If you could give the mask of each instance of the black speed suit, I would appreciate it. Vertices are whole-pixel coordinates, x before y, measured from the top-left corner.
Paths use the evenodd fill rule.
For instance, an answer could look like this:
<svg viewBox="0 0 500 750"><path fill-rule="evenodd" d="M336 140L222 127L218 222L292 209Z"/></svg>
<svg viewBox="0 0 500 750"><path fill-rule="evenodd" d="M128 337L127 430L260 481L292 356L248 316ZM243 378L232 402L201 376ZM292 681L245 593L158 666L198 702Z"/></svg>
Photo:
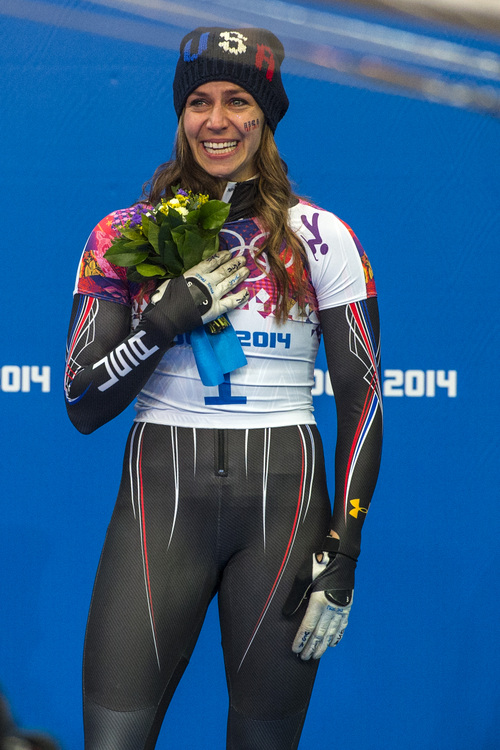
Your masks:
<svg viewBox="0 0 500 750"><path fill-rule="evenodd" d="M148 418L134 423L128 439L119 494L100 562L89 615L84 660L84 707L87 750L140 750L154 747L165 710L188 661L211 599L218 594L222 640L230 700L227 747L231 750L292 750L297 747L317 668L317 660L301 661L290 648L304 611L286 619L281 611L299 566L320 546L330 526L341 536L341 551L350 564L339 568L337 588L352 588L354 563L359 551L360 530L376 480L380 455L381 416L379 402L369 411L376 372L372 372L353 338L357 316L368 323L373 351L378 357L378 321L375 297L350 305L340 305L320 312L331 378L336 395L338 434L336 457L336 496L333 520L326 485L322 444L314 423L253 427L219 427L156 423ZM81 294L75 296L70 334L67 403L70 416L80 430L87 433L120 412L141 390L153 389L151 377L175 336L200 325L199 317L182 278L170 283L162 309L148 309L132 334L127 306ZM145 358L108 389L109 368L96 367L96 363L121 351L139 330ZM92 322L92 335L79 350L73 343L84 308ZM344 507L348 497L355 497L352 514Z"/></svg>

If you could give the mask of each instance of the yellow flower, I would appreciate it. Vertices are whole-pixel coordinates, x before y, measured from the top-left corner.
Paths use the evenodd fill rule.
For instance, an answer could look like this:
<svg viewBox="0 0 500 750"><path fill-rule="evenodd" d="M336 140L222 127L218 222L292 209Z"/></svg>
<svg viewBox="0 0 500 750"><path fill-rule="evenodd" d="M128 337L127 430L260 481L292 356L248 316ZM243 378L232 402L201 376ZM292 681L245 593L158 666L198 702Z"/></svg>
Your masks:
<svg viewBox="0 0 500 750"><path fill-rule="evenodd" d="M164 199L161 199L160 206L159 204L158 210L165 215L168 215L169 209L169 202Z"/></svg>

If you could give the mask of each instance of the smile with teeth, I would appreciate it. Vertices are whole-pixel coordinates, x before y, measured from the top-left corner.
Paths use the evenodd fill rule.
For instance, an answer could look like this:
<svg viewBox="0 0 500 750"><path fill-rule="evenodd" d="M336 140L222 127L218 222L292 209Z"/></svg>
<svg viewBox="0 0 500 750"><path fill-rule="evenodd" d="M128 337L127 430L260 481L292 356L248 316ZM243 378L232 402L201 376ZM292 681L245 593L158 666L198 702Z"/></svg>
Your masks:
<svg viewBox="0 0 500 750"><path fill-rule="evenodd" d="M205 150L210 154L226 154L232 152L236 148L238 143L237 141L215 142L204 141L203 144Z"/></svg>

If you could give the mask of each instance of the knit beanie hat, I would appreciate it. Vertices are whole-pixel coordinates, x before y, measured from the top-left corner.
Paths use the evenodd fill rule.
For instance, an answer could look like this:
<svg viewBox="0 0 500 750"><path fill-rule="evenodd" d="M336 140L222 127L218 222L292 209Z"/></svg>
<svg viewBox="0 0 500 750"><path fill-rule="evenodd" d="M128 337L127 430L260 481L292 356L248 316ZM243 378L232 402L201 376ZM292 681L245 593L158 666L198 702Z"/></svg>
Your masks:
<svg viewBox="0 0 500 750"><path fill-rule="evenodd" d="M280 67L285 55L283 46L277 37L268 30L256 28L229 30L222 27L199 27L185 36L180 43L180 54L173 83L174 105L178 117L180 117L189 94L202 84L215 80L229 81L239 85L252 95L264 113L268 125L274 133L279 121L287 111L289 103L281 78Z"/></svg>

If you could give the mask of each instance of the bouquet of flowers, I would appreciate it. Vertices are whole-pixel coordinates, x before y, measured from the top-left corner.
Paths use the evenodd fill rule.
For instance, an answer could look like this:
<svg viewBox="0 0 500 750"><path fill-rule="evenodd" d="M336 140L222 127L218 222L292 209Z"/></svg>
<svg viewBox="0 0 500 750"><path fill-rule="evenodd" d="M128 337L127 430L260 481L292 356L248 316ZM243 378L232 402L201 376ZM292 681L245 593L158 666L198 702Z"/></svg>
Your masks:
<svg viewBox="0 0 500 750"><path fill-rule="evenodd" d="M148 279L167 279L179 276L203 260L214 254L219 249L219 233L229 214L230 205L222 201L212 200L206 195L187 192L177 186L172 188L173 196L170 200L163 199L154 207L138 204L129 210L125 222L120 219L114 222L113 227L118 233L104 257L113 264L127 268L127 278L131 281L144 281ZM225 341L215 346L215 342L208 342L202 328L191 332L191 341L202 380L207 385L218 384L224 380L224 374L246 363L239 341L226 316L221 316L207 325L210 333L226 333ZM221 354L222 349L231 350L231 354ZM213 361L212 349L215 353Z"/></svg>
<svg viewBox="0 0 500 750"><path fill-rule="evenodd" d="M128 219L123 223L115 222L113 227L119 233L105 254L106 259L116 265L127 267L127 278L132 281L142 281L146 278L170 278L182 275L187 270L217 251L219 246L219 233L228 216L230 208L229 204L216 200L209 200L208 196L185 191L177 187L172 187L174 197L169 200L163 199L153 208L139 203L131 209Z"/></svg>

